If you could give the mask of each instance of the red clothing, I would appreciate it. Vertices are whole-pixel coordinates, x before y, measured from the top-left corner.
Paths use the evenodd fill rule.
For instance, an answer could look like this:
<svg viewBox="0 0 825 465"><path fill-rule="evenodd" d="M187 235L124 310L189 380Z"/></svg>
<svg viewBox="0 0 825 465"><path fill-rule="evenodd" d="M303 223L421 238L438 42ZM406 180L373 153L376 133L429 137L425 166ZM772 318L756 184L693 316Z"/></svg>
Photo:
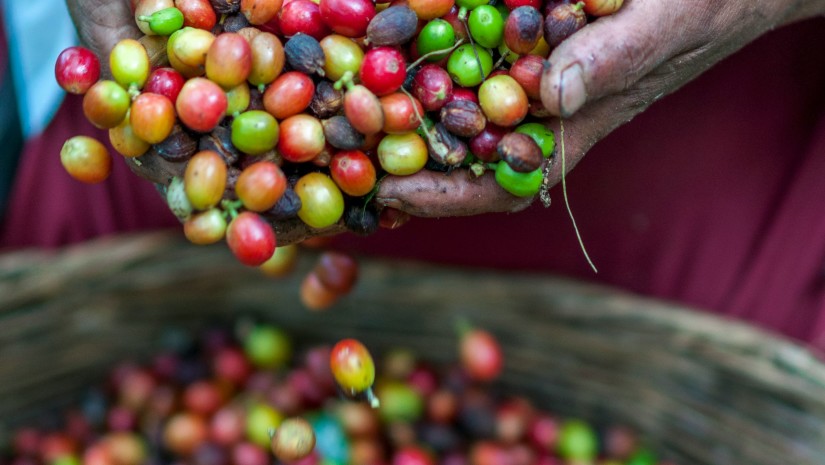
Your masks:
<svg viewBox="0 0 825 465"><path fill-rule="evenodd" d="M776 30L729 58L676 93L664 99L596 146L567 179L570 201L586 246L600 271L595 275L587 266L564 207L560 187L552 190L553 204L547 211L538 204L519 214L433 220L415 219L398 230L382 231L370 237L342 236L337 243L358 252L457 264L556 273L617 286L731 315L825 347L825 205L825 63L816 46L825 42L825 20L819 19ZM0 242L4 246L44 245L53 246L111 232L176 225L151 185L131 175L123 163L117 163L111 180L100 186L83 186L69 179L58 163L59 148L66 136L91 130L80 114L78 99L69 99L45 136L28 144Z"/></svg>

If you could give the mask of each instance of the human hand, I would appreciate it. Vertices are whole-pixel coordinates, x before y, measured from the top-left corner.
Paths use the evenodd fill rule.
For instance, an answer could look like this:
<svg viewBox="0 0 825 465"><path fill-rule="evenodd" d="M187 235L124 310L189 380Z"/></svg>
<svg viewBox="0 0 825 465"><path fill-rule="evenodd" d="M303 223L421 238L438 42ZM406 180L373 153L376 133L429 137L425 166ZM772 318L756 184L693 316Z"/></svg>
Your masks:
<svg viewBox="0 0 825 465"><path fill-rule="evenodd" d="M666 95L676 90L734 52L772 28L825 12L825 4L822 0L803 2L791 0L728 1L704 0L625 0L623 7L615 14L592 22L560 44L549 56L549 65L542 77L542 102L552 115L564 118L565 169L569 172L595 143ZM527 207L533 199L516 199L503 193L494 183L470 184L461 182L465 177L453 172L447 191L421 190L419 186L433 183L433 173L420 173L406 178L394 177L385 179L376 198L379 203L407 211L414 215L433 217L497 211L513 211ZM546 122L555 132L557 142L555 160L551 163L545 182L548 187L561 181L559 118L553 118Z"/></svg>
<svg viewBox="0 0 825 465"><path fill-rule="evenodd" d="M128 38L137 39L142 35L135 22L129 0L116 0L112 1L100 0L65 0L82 44L94 52L105 64L110 51L118 41Z"/></svg>

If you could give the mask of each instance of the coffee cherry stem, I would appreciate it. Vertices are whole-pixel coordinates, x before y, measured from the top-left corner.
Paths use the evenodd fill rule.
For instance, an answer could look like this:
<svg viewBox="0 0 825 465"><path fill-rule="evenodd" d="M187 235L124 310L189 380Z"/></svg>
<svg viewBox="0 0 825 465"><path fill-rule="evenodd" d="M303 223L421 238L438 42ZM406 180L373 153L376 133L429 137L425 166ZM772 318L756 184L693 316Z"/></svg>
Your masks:
<svg viewBox="0 0 825 465"><path fill-rule="evenodd" d="M140 89L136 83L131 83L128 88L127 91L129 95L131 100L134 101L140 94L141 93Z"/></svg>
<svg viewBox="0 0 825 465"><path fill-rule="evenodd" d="M432 135L431 131L432 129L427 126L422 116L419 112L415 103L416 103L412 95L405 89L402 87L399 89L411 100L412 108L419 123L419 127L421 128L424 135L432 147L439 147L440 142L435 139Z"/></svg>
<svg viewBox="0 0 825 465"><path fill-rule="evenodd" d="M259 83L257 87L259 92L262 94L264 93L266 89L266 85L262 83Z"/></svg>
<svg viewBox="0 0 825 465"><path fill-rule="evenodd" d="M506 50L501 56L498 61L494 64L493 69L499 69L507 58L511 52L510 50Z"/></svg>
<svg viewBox="0 0 825 465"><path fill-rule="evenodd" d="M464 27L467 36L469 40L475 56L478 65L482 80L482 84L486 79L482 63L476 46L471 33L470 32L467 21L465 16L461 21Z"/></svg>
<svg viewBox="0 0 825 465"><path fill-rule="evenodd" d="M460 7L457 17L461 22L465 23L465 28L466 26L466 21L469 10L465 7ZM468 37L469 35L469 30L468 32Z"/></svg>
<svg viewBox="0 0 825 465"><path fill-rule="evenodd" d="M351 71L346 71L339 80L337 80L333 85L334 90L341 90L345 85L348 91L354 86L353 78L354 80L354 73Z"/></svg>
<svg viewBox="0 0 825 465"><path fill-rule="evenodd" d="M226 218L228 222L234 219L238 216L239 212L238 211L243 205L242 200L230 200L226 199L221 201L221 207L227 216Z"/></svg>
<svg viewBox="0 0 825 465"><path fill-rule="evenodd" d="M463 38L457 41L453 46L447 48L436 50L434 50L423 55L409 65L407 67L407 72L415 68L425 60L433 56L450 52L454 50L465 42Z"/></svg>
<svg viewBox="0 0 825 465"><path fill-rule="evenodd" d="M473 176L478 177L482 176L487 169L488 169L490 164L486 164L479 162L470 164L469 169L470 172Z"/></svg>
<svg viewBox="0 0 825 465"><path fill-rule="evenodd" d="M375 394L371 386L364 392L366 399L369 404L371 408L376 409L380 407L380 401Z"/></svg>
<svg viewBox="0 0 825 465"><path fill-rule="evenodd" d="M364 198L363 210L365 211L369 204L377 194L380 188L381 182L390 174L385 173L376 180L375 184L372 189Z"/></svg>

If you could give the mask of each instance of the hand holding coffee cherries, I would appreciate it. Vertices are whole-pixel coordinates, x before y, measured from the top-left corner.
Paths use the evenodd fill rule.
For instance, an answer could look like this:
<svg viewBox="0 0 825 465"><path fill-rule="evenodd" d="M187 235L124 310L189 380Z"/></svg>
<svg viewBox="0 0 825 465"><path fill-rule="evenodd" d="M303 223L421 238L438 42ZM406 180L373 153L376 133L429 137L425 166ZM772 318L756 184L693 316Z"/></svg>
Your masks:
<svg viewBox="0 0 825 465"><path fill-rule="evenodd" d="M593 145L646 109L657 100L673 92L720 61L771 29L807 18L825 14L825 1L802 2L765 0L720 2L708 0L627 0L616 14L592 21L554 47L547 59L551 65L541 75L541 101L550 117L545 122L555 134L557 144L554 162L550 166L547 182L550 187L561 180L559 116L564 119L565 167L568 173ZM399 178L382 185L381 193L389 200L384 203L421 216L439 216L437 201L428 193L418 193L416 178ZM451 208L483 213L489 193L483 190L477 197L456 195ZM610 7L615 2L598 2ZM557 9L558 16L565 10ZM450 188L458 190L451 182Z"/></svg>
<svg viewBox="0 0 825 465"><path fill-rule="evenodd" d="M554 135L538 121L544 116L538 93L543 60L550 50L544 30L555 44L585 23L587 4L502 3L494 7L478 0L444 0L410 4L373 4L371 0L243 0L138 0L119 13L129 12L121 27L110 17L100 22L94 2L74 2L75 19L89 19L93 26L80 32L96 50L75 46L63 52L56 62L56 79L66 91L83 95L83 115L98 128L108 130L110 142L135 173L163 187L170 208L181 220L186 237L198 245L224 240L241 263L258 267L271 257L277 245L347 230L368 235L380 226L396 227L412 214L467 215L496 210L516 210L527 206L542 185L543 169L555 149ZM105 146L92 138L76 136L65 143L60 159L69 174L84 182L98 182L107 178L112 165ZM431 192L427 203L400 209L386 207L394 201L392 185L405 176L416 180L417 190ZM554 11L556 6L567 10L567 18L546 17L541 10ZM484 194L485 204L471 206L453 196L476 198ZM99 65L98 56L108 57L108 67Z"/></svg>
<svg viewBox="0 0 825 465"><path fill-rule="evenodd" d="M224 239L241 262L256 267L271 257L276 245L348 230L363 234L402 223L407 216L453 216L522 209L531 203L541 188L554 185L561 177L560 153L570 169L600 137L771 26L809 13L773 5L747 6L763 14L748 16L731 29L719 14L741 15L735 4L709 8L703 17L695 3L630 0L623 9L621 0L589 0L573 4L563 0L506 0L492 4L479 0L415 0L378 5L366 0L143 0L109 5L104 19L99 1L69 1L81 35L96 53L76 46L59 57L55 73L64 90L84 94L84 114L95 126L108 129L112 144L137 174L165 187L170 208L182 220L187 238L201 245ZM60 158L71 175L88 183L105 179L112 164L103 145L89 138L68 140ZM556 150L558 120L548 120L552 115L567 117L567 152ZM661 37L678 25L688 32L663 43ZM109 58L108 69L97 64L95 55ZM726 32L708 35L708 23Z"/></svg>

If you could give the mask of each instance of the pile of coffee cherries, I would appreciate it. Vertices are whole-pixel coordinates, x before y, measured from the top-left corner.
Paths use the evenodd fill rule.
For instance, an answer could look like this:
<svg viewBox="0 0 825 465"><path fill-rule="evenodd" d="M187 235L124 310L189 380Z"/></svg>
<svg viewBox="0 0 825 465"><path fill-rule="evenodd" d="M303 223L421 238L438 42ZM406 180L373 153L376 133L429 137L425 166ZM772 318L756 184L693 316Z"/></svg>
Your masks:
<svg viewBox="0 0 825 465"><path fill-rule="evenodd" d="M401 348L386 351L376 364L366 347L357 340L345 339L333 344L296 349L285 331L269 324L244 322L231 334L225 329L207 330L193 338L189 333L171 330L164 339L166 348L147 363L120 362L101 385L89 389L80 405L14 431L9 449L0 448L0 465L259 465L282 464L315 465L652 465L661 464L628 427L595 427L580 420L563 418L540 408L524 397L495 394L491 384L502 371L501 350L493 335L479 328L466 328L457 341L455 364L439 365L418 358L412 351Z"/></svg>
<svg viewBox="0 0 825 465"><path fill-rule="evenodd" d="M516 196L534 196L542 186L542 163L554 153L554 135L540 121L548 115L539 98L540 80L549 51L590 21L618 10L623 0L403 0L377 4L368 0L132 0L135 21L145 36L139 40L125 39L116 44L107 60L111 78L101 80L101 66L95 54L82 47L69 47L56 60L56 79L65 91L83 95L83 113L96 127L109 130L110 143L139 174L143 165L164 166L166 177L152 180L168 187L167 198L171 209L183 223L185 236L198 245L224 240L242 263L256 267L271 257L277 244L272 223L297 218L315 231L344 223L352 231L367 235L383 224L398 223L398 211L380 210L370 201L384 175L408 176L424 169L446 171L465 166L472 177L492 169L500 186ZM112 162L105 145L89 137L77 136L65 142L60 158L67 171L79 181L98 182L107 178Z"/></svg>

